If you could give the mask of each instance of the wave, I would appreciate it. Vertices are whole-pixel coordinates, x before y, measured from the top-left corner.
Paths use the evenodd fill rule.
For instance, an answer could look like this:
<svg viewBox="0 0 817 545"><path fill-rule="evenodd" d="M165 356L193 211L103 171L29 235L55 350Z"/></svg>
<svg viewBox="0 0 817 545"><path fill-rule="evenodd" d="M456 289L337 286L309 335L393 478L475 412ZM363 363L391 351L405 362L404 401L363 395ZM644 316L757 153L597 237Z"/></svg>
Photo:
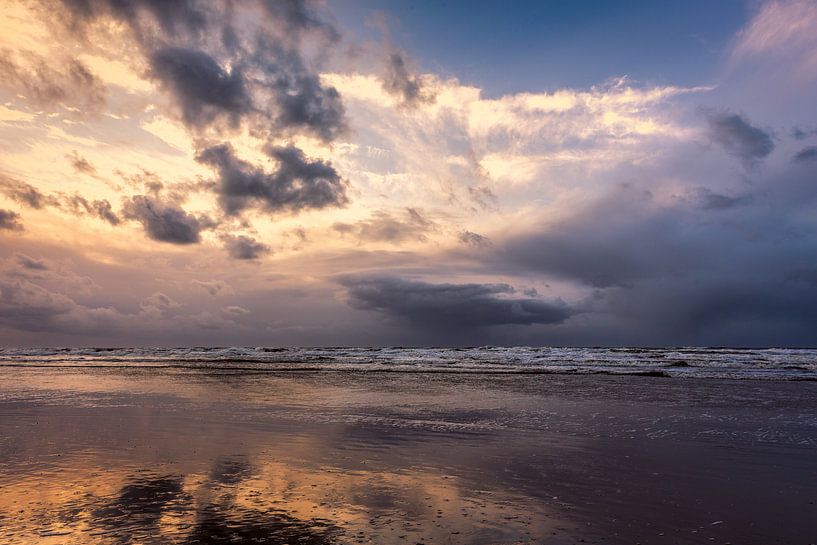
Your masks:
<svg viewBox="0 0 817 545"><path fill-rule="evenodd" d="M317 348L297 347L252 347L112 348L108 347L74 348L0 349L0 366L35 368L148 368L188 370L202 372L310 372L328 371L516 374L594 374L648 376L666 378L704 378L778 380L817 380L817 349L752 349L676 347L672 348L591 348L505 347L485 346L462 348L348 347Z"/></svg>

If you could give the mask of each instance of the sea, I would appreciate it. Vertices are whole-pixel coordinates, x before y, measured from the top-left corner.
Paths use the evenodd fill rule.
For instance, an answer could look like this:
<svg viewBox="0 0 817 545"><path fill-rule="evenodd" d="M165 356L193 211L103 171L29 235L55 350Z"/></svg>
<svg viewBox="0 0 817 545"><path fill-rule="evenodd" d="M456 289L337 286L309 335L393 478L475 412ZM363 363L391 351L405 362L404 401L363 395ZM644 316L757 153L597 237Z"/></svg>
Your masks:
<svg viewBox="0 0 817 545"><path fill-rule="evenodd" d="M196 347L174 348L153 347L129 348L0 348L0 367L68 368L73 367L100 368L152 368L193 372L234 373L328 372L433 373L603 375L627 375L698 379L739 379L789 381L817 381L817 349L766 348L760 349L683 347L663 348L482 347L461 348L363 347Z"/></svg>

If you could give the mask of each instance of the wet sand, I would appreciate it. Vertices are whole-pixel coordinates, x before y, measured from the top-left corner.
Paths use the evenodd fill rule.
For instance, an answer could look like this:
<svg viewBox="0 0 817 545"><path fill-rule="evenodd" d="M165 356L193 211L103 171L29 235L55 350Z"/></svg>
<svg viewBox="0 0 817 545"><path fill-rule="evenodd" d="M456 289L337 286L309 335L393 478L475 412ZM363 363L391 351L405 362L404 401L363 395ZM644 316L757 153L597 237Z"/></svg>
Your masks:
<svg viewBox="0 0 817 545"><path fill-rule="evenodd" d="M222 373L177 369L8 369L0 375L0 544L134 544L507 543L725 543L808 544L817 542L817 383L683 379L648 377L327 372Z"/></svg>

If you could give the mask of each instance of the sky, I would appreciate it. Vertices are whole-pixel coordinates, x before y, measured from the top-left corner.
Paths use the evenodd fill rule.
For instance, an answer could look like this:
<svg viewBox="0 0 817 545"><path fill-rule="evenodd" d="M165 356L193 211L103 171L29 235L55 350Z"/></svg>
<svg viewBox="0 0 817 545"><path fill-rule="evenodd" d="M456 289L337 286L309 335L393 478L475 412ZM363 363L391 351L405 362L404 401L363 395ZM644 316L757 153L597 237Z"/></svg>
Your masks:
<svg viewBox="0 0 817 545"><path fill-rule="evenodd" d="M817 346L817 3L812 0L689 2L478 2L318 0L6 0L0 23L0 346L298 346L323 345Z"/></svg>

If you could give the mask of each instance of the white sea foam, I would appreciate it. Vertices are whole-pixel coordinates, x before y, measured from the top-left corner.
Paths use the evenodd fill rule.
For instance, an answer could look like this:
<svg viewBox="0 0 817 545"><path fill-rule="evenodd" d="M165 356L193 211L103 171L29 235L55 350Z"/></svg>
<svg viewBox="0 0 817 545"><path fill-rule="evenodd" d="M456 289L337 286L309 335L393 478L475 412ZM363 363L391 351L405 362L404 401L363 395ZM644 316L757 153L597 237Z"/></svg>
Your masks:
<svg viewBox="0 0 817 545"><path fill-rule="evenodd" d="M338 347L316 348L236 347L210 348L195 347L191 348L110 348L0 349L0 365L27 366L173 367L203 370L264 372L308 370L321 371L501 373L549 373L639 375L645 374L673 377L790 380L817 380L817 349L762 349L704 348L683 347L655 349L635 348L548 348L514 347L435 348L371 347L346 348Z"/></svg>

